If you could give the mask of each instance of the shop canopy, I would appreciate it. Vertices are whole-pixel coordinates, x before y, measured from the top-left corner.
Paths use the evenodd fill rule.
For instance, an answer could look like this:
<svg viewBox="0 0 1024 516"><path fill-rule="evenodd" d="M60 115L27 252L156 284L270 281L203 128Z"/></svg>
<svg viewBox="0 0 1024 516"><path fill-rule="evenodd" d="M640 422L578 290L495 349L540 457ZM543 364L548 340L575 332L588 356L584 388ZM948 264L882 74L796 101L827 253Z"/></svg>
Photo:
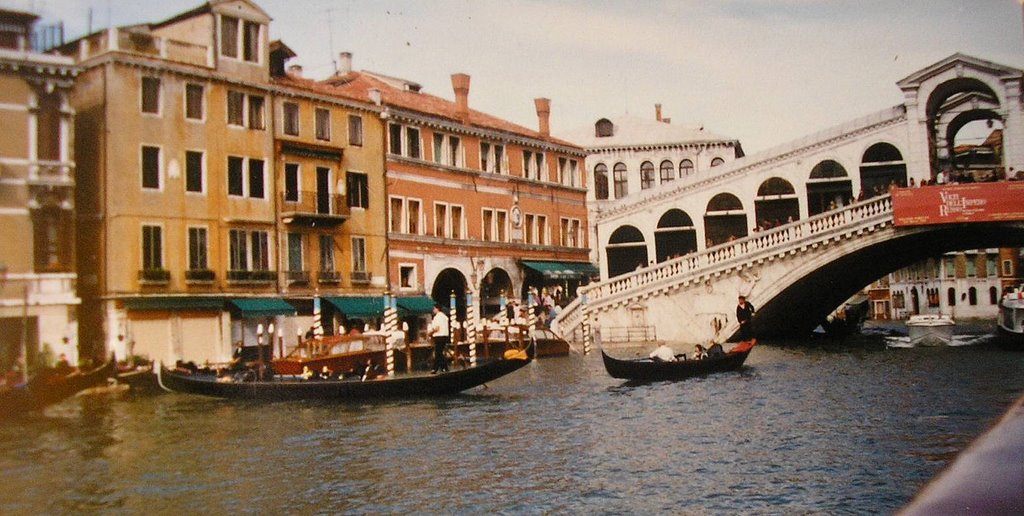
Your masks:
<svg viewBox="0 0 1024 516"><path fill-rule="evenodd" d="M222 310L224 305L224 299L216 297L174 296L172 297L144 297L124 299L124 304L126 309L132 311L184 310Z"/></svg>
<svg viewBox="0 0 1024 516"><path fill-rule="evenodd" d="M297 311L294 307L282 299L278 298L236 298L229 301L244 318L268 317L282 315L292 316L296 315Z"/></svg>
<svg viewBox="0 0 1024 516"><path fill-rule="evenodd" d="M577 280L587 277L592 277L599 274L599 270L590 263L568 262L534 261L522 261L523 265L540 273L547 279L572 280Z"/></svg>
<svg viewBox="0 0 1024 516"><path fill-rule="evenodd" d="M397 298L396 304L401 315L405 316L412 315L419 315L431 313L435 303L430 297L424 296L413 296L409 297L401 297Z"/></svg>
<svg viewBox="0 0 1024 516"><path fill-rule="evenodd" d="M379 296L364 297L325 297L324 299L342 313L348 318L372 318L383 317L384 307L384 302L383 297Z"/></svg>

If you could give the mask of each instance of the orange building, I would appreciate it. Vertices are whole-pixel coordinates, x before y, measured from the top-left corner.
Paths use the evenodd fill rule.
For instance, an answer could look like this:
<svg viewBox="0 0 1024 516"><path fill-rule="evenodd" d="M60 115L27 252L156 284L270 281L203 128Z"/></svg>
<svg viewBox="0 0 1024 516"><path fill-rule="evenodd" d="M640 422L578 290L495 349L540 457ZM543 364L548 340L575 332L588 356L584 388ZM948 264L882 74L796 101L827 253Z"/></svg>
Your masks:
<svg viewBox="0 0 1024 516"><path fill-rule="evenodd" d="M470 76L463 74L452 74L454 101L424 93L416 82L351 69L351 54L342 53L337 75L325 81L345 94L360 97L379 94L386 119L388 206L389 282L396 295L424 295L445 306L454 292L460 311L465 309L465 294L472 292L481 314L490 315L498 311L502 297L526 299L528 289L546 290L553 297L571 298L581 282L587 282L595 271L588 258L586 195L583 162L586 153L578 146L552 137L549 128L550 100L537 98L538 130L529 129L469 108Z"/></svg>

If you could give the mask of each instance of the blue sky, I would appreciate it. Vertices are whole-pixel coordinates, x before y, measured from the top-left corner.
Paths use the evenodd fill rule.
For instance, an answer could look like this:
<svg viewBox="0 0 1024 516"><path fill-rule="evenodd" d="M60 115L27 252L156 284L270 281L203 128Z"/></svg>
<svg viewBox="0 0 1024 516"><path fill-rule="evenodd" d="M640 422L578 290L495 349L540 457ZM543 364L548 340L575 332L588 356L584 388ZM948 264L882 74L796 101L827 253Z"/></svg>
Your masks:
<svg viewBox="0 0 1024 516"><path fill-rule="evenodd" d="M717 134L739 139L749 154L902 102L896 81L957 51L1010 66L1024 68L1024 24L1020 0L693 0L629 1L442 0L420 1L262 0L257 2L272 18L271 37L283 40L297 52L308 76L320 78L330 74L337 51L352 51L354 67L415 80L435 95L452 98L450 74L460 72L471 74L470 106L532 128L537 125L532 98L552 98L551 125L554 133L592 124L597 119L626 113L653 118L655 102L675 124L703 126ZM48 20L63 19L70 39L85 33L92 9L92 27L159 21L200 4L192 1L109 0L0 0L4 7L34 11Z"/></svg>

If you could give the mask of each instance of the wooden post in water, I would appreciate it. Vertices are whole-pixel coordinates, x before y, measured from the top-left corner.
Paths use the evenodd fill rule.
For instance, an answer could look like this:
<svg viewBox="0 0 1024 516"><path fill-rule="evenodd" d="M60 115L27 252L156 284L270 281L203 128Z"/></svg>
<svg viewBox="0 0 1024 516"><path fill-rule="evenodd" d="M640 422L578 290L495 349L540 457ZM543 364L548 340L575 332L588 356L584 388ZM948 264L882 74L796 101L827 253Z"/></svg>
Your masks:
<svg viewBox="0 0 1024 516"><path fill-rule="evenodd" d="M582 325L583 329L583 335L584 353L585 355L590 353L593 344L590 323L590 311L587 302L586 294L581 295L581 307L583 315Z"/></svg>
<svg viewBox="0 0 1024 516"><path fill-rule="evenodd" d="M257 324L257 350L258 358L257 362L258 366L257 378L262 381L263 367L263 355L262 350L264 333L264 327L262 323Z"/></svg>

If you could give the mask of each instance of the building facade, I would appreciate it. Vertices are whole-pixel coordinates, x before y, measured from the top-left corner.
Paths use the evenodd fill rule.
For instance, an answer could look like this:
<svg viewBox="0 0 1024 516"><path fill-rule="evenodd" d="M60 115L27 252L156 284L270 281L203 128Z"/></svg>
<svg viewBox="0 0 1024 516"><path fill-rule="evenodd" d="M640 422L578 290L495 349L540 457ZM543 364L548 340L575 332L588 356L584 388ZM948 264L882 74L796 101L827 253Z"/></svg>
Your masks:
<svg viewBox="0 0 1024 516"><path fill-rule="evenodd" d="M528 299L530 290L568 299L592 274L587 236L586 187L583 149L551 136L549 128L550 100L537 98L538 130L532 130L469 108L469 75L452 74L454 101L427 94L414 82L364 71L351 70L351 55L343 53L339 73L326 82L353 96L379 95L384 107L388 196L389 283L397 295L418 295L447 307L453 297L460 313L464 312L468 294L482 316L497 314L504 299Z"/></svg>
<svg viewBox="0 0 1024 516"><path fill-rule="evenodd" d="M0 367L5 372L15 365L35 367L63 354L73 363L79 359L77 347L77 310L80 301L76 291L75 250L71 243L75 230L75 201L76 171L73 142L75 111L69 103L69 94L79 69L70 58L36 52L30 43L37 16L26 13L0 9L0 121L5 135L0 140L0 241L5 242L0 251Z"/></svg>
<svg viewBox="0 0 1024 516"><path fill-rule="evenodd" d="M255 3L243 0L213 0L165 21L104 30L64 45L62 52L77 59L82 67L72 102L77 111L80 183L77 199L83 215L78 234L78 263L83 301L80 335L85 346L169 361L222 362L230 359L233 345L256 343L256 331L273 323L281 335L300 333L311 324L313 297L385 291L384 235L379 228L385 202L346 196L346 181L354 174L363 174L362 186L382 189L383 148L379 138L368 137L353 145L349 119L377 121L375 106L329 96L287 76L283 69L290 52L284 44L268 42L270 17ZM356 236L363 238L360 259L352 258Z"/></svg>

